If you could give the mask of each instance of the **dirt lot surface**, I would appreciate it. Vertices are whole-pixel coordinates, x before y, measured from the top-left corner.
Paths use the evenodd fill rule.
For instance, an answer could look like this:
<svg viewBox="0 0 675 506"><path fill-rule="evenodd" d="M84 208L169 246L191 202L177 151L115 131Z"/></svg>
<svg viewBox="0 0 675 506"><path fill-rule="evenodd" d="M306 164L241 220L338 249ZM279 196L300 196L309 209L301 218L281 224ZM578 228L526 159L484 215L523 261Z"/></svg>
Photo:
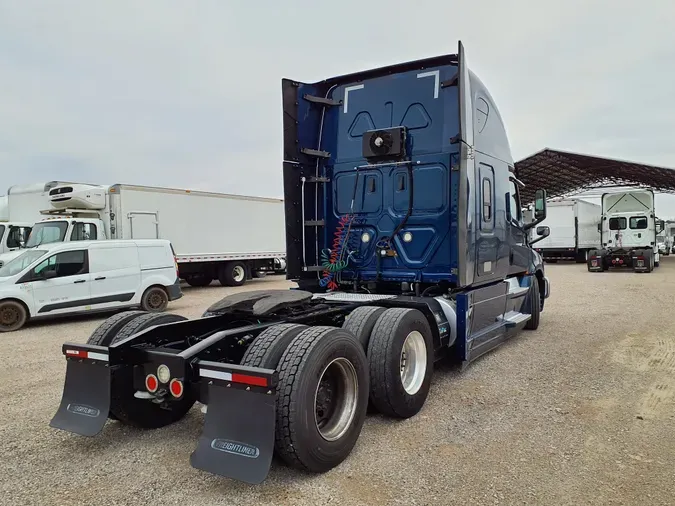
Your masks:
<svg viewBox="0 0 675 506"><path fill-rule="evenodd" d="M369 417L354 452L341 466L324 475L306 475L275 464L263 485L249 486L192 469L188 461L203 424L203 415L196 407L178 424L154 431L137 431L110 421L98 437L89 439L51 429L48 424L59 403L66 368L60 345L65 340L84 342L103 317L35 324L21 331L0 336L0 503L4 505L234 505L320 505L571 504L609 504L662 505L675 504L675 339L669 306L675 285L675 258L669 257L651 275L628 272L587 273L584 265L556 264L546 266L553 287L538 331L523 333L462 371L448 365L438 368L427 405L419 415L406 421L392 421L376 416ZM202 289L185 288L185 297L170 306L171 311L194 318L213 302L232 290L215 285ZM281 277L251 282L245 289L274 288L289 286Z"/></svg>

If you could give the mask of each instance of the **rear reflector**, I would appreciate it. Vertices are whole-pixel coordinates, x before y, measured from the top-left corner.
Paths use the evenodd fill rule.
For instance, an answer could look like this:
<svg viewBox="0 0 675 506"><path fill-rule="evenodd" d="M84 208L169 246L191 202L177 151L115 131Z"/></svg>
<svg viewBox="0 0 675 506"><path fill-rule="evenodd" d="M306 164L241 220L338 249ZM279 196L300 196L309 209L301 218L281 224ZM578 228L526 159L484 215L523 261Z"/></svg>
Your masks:
<svg viewBox="0 0 675 506"><path fill-rule="evenodd" d="M247 384L251 385L265 387L269 385L266 378L248 375L240 374L232 374L232 382Z"/></svg>
<svg viewBox="0 0 675 506"><path fill-rule="evenodd" d="M64 354L68 357L86 359L104 361L108 362L108 355L106 354L82 350L66 349Z"/></svg>
<svg viewBox="0 0 675 506"><path fill-rule="evenodd" d="M268 387L268 379L264 377L221 371L219 371L208 369L200 369L199 375L203 377L244 384L255 386Z"/></svg>

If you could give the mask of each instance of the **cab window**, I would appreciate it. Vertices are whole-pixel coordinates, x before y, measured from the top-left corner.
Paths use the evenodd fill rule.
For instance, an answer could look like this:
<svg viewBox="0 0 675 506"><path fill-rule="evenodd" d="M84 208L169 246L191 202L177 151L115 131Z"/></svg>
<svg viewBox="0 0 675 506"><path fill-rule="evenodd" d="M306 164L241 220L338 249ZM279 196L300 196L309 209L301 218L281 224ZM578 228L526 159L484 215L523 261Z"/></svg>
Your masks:
<svg viewBox="0 0 675 506"><path fill-rule="evenodd" d="M31 227L26 227L12 226L9 231L6 242L6 246L9 248L18 248L25 244L31 231Z"/></svg>
<svg viewBox="0 0 675 506"><path fill-rule="evenodd" d="M78 222L73 224L73 228L71 234L71 241L92 240L97 240L97 228L95 224L82 222Z"/></svg>
<svg viewBox="0 0 675 506"><path fill-rule="evenodd" d="M522 218L522 214L519 196L517 187L515 182L511 178L509 181L509 194L510 208L511 218L516 221L520 222Z"/></svg>
<svg viewBox="0 0 675 506"><path fill-rule="evenodd" d="M47 271L55 271L57 278L84 274L87 273L87 250L77 250L73 251L61 252L51 256L36 266L33 270L33 279L42 279Z"/></svg>
<svg viewBox="0 0 675 506"><path fill-rule="evenodd" d="M609 229L612 230L625 230L627 227L627 221L625 217L613 217L608 220L609 222Z"/></svg>
<svg viewBox="0 0 675 506"><path fill-rule="evenodd" d="M640 230L648 228L648 222L647 217L643 216L632 216L629 221L629 225L631 229L636 229Z"/></svg>

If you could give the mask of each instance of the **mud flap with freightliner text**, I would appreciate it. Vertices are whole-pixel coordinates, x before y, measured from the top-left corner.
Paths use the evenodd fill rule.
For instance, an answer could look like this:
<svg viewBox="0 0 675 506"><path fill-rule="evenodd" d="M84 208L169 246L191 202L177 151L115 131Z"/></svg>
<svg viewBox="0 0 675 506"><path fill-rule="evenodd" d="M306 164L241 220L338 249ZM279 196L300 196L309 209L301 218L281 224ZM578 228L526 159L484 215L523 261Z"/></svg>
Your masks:
<svg viewBox="0 0 675 506"><path fill-rule="evenodd" d="M51 427L86 436L95 436L102 430L108 418L110 403L110 373L108 347L67 343L63 347L63 352L67 360L66 377L61 402L58 410L50 422Z"/></svg>
<svg viewBox="0 0 675 506"><path fill-rule="evenodd" d="M252 484L259 484L267 477L271 465L274 449L276 390L277 374L274 370L248 367L200 360L197 364L200 380L206 383L208 404L203 430L196 449L190 457L191 465L195 468Z"/></svg>

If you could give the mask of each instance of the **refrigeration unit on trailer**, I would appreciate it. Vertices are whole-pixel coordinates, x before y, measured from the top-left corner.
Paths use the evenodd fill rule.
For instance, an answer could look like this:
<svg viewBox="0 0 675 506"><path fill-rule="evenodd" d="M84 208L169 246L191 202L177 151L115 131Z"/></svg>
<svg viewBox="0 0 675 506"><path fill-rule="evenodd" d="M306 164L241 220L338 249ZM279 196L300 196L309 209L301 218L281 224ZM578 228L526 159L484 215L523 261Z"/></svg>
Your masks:
<svg viewBox="0 0 675 506"><path fill-rule="evenodd" d="M50 188L63 183L58 181L25 185L16 185L9 188L6 195L0 197L0 267L6 262L19 253L21 248L25 246L34 223L40 221L43 217L40 212L47 201L47 194Z"/></svg>
<svg viewBox="0 0 675 506"><path fill-rule="evenodd" d="M665 226L664 221L657 218L655 214L654 201L654 194L652 190L634 190L623 192L602 194L601 248L590 252L587 264L589 272L600 272L605 271L611 267L628 267L637 272L652 272L654 268L659 266L660 255L657 243L657 235Z"/></svg>
<svg viewBox="0 0 675 506"><path fill-rule="evenodd" d="M546 218L546 191L537 188L534 221L524 222L511 153L501 116L487 89L467 67L461 42L458 53L332 78L311 85L288 79L282 80L284 161L283 166L287 275L299 289L254 291L230 295L210 306L201 318L189 320L178 315L121 313L97 328L87 344L66 343L63 347L67 365L63 398L50 426L88 436L98 434L109 417L123 423L154 429L180 420L198 400L207 407L203 430L190 461L194 468L252 483L265 480L275 451L287 464L311 472L325 472L341 463L351 452L361 432L369 403L383 415L400 419L415 416L426 403L435 362L449 357L467 364L524 328L537 330L549 287L540 255L528 244L528 232ZM549 228L541 226L540 237L545 237Z"/></svg>
<svg viewBox="0 0 675 506"><path fill-rule="evenodd" d="M70 184L51 188L48 197L51 208L42 211L47 218L36 224L27 246L47 241L121 239L147 239L160 238L170 240L175 250L181 277L193 286L206 286L216 279L226 286L241 286L248 278L261 276L268 272L276 272L285 270L285 249L283 203L281 199L262 198L195 191L116 184L111 186L80 184Z"/></svg>
<svg viewBox="0 0 675 506"><path fill-rule="evenodd" d="M601 206L587 201L575 199L565 199L547 203L547 219L540 225L549 227L550 235L540 241L535 248L542 256L545 261L574 260L579 263L586 263L589 250L601 248L601 237L599 226L601 219ZM530 234L534 238L535 231L533 229Z"/></svg>

